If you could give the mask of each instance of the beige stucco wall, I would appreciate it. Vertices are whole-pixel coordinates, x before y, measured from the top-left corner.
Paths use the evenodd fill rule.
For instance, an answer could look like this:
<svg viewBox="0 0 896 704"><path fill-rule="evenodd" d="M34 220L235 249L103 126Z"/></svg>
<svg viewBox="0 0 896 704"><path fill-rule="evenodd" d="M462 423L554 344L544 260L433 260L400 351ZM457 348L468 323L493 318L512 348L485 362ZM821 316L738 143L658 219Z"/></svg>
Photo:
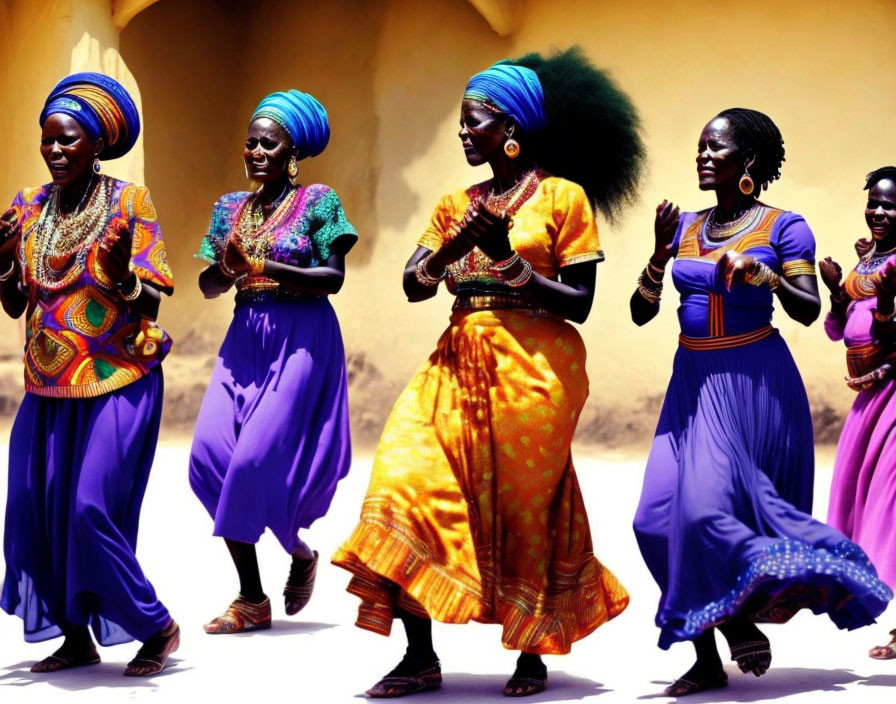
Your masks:
<svg viewBox="0 0 896 704"><path fill-rule="evenodd" d="M844 263L853 261L851 242L863 233L861 177L873 167L896 161L896 135L887 127L896 102L886 77L896 61L896 3L866 0L846 5L834 1L674 2L647 0L634 4L567 0L475 3L459 0L335 0L329 3L277 0L160 0L135 16L118 38L107 2L97 1L27 3L29 12L11 20L22 39L0 81L17 82L12 110L0 117L14 145L0 173L0 198L10 198L20 186L45 179L37 152L36 117L49 86L69 69L104 68L139 84L144 106L145 180L158 207L178 280L178 294L163 308L163 321L178 341L169 364L169 396L176 399L181 421L190 418L207 371L207 358L229 321L230 301L203 302L194 283L201 264L190 257L205 229L211 203L221 192L242 188L241 145L248 116L258 99L269 91L293 86L314 93L329 108L333 132L331 147L319 158L302 162L303 179L327 182L337 190L363 238L349 258L346 287L334 300L350 353L355 431L372 438L399 388L430 351L447 318L450 301L444 293L426 304L407 305L400 289L400 271L439 194L488 176L466 165L456 137L458 102L467 76L500 58L579 42L598 65L609 67L642 111L650 165L639 203L618 227L601 227L608 262L600 266L596 307L581 331L588 346L593 399L582 421L583 437L646 443L668 378L677 330L671 289L659 319L639 330L628 320L627 299L651 246L653 207L665 196L692 210L711 204L694 179L695 142L702 126L718 110L739 104L768 112L782 129L788 150L782 178L767 195L767 202L803 213L817 234L820 256L831 254ZM827 341L819 322L807 329L776 316L805 377L821 427L846 411L853 396L843 385L843 348ZM473 5L511 12L516 32L502 38ZM129 163L106 167L111 174L140 179L141 148ZM0 23L9 21L9 0L0 4Z"/></svg>

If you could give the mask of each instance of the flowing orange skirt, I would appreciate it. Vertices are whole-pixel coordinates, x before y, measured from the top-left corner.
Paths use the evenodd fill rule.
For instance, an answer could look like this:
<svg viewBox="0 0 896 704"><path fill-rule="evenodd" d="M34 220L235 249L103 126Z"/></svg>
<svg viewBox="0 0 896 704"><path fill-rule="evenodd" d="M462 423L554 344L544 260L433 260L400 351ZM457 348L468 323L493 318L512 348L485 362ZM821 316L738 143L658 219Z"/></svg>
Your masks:
<svg viewBox="0 0 896 704"><path fill-rule="evenodd" d="M332 562L354 573L347 590L362 599L356 625L388 636L397 607L447 623L502 623L504 647L539 654L568 653L572 644L621 612L628 605L628 592L594 556L587 517L571 459L570 446L578 417L588 393L584 346L578 332L563 320L522 310L455 312L436 350L400 396L383 430L359 524Z"/></svg>

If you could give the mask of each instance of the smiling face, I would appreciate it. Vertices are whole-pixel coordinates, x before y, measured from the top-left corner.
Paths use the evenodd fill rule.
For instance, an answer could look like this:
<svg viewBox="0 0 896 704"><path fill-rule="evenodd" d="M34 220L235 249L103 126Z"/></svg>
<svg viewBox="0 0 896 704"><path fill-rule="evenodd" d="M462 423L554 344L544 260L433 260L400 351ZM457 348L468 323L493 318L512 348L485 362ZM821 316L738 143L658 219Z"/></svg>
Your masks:
<svg viewBox="0 0 896 704"><path fill-rule="evenodd" d="M102 139L92 143L88 136L75 119L68 115L59 113L49 115L43 125L40 152L49 170L53 183L64 187L81 180L90 173L89 171L95 158L102 149Z"/></svg>
<svg viewBox="0 0 896 704"><path fill-rule="evenodd" d="M726 117L716 117L707 124L701 134L698 144L697 169L700 190L714 190L737 183L744 172L744 167L752 161L739 147L734 140L732 127Z"/></svg>
<svg viewBox="0 0 896 704"><path fill-rule="evenodd" d="M283 176L290 157L294 152L293 142L283 127L269 118L260 117L255 120L250 125L244 150L244 159L249 177L263 185L275 181Z"/></svg>
<svg viewBox="0 0 896 704"><path fill-rule="evenodd" d="M477 166L504 155L503 146L507 138L507 116L495 113L488 109L482 102L466 98L462 101L460 121L460 128L458 135L461 140L466 159L470 165Z"/></svg>
<svg viewBox="0 0 896 704"><path fill-rule="evenodd" d="M896 181L888 178L883 178L870 189L865 211L865 218L875 242L887 242L896 244Z"/></svg>

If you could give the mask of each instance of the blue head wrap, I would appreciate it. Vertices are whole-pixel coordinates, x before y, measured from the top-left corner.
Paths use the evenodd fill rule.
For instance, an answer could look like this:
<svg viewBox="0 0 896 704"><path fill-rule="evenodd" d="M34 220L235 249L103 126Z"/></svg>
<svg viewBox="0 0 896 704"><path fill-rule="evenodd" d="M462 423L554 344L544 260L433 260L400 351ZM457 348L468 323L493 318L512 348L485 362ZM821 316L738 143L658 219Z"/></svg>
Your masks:
<svg viewBox="0 0 896 704"><path fill-rule="evenodd" d="M103 160L119 158L127 153L134 146L140 131L140 120L138 110L131 96L119 82L104 74L89 72L71 74L59 82L50 93L40 115L39 122L42 128L49 115L56 113L66 114L75 119L89 137L93 140L103 137L104 147L98 157Z"/></svg>
<svg viewBox="0 0 896 704"><path fill-rule="evenodd" d="M326 110L320 102L309 94L295 90L286 92L276 92L269 95L261 101L251 117L250 123L260 117L266 117L280 124L287 131L298 151L298 159L320 154L326 147L330 136L330 132Z"/></svg>
<svg viewBox="0 0 896 704"><path fill-rule="evenodd" d="M512 117L525 132L532 133L544 129L547 124L542 86L535 72L528 68L507 63L500 62L475 75L469 80L464 94L464 98L490 103Z"/></svg>

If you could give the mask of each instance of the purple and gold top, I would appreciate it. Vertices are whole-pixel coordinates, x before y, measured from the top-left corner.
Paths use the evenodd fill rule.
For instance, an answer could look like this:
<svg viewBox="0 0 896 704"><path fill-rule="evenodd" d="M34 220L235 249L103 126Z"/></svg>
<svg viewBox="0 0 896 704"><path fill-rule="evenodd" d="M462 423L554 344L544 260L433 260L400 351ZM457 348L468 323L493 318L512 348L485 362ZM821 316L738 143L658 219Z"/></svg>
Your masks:
<svg viewBox="0 0 896 704"><path fill-rule="evenodd" d="M259 236L268 238L263 247L267 259L302 268L309 268L324 265L336 246L342 254L347 253L357 240L356 230L348 221L336 192L322 183L298 187L295 193L290 195L292 205L281 221L271 228L258 228ZM220 262L226 244L252 192L235 192L223 195L213 207L209 229L200 246L199 257L209 262ZM262 276L249 276L236 281L238 299L289 298L292 294L277 282Z"/></svg>
<svg viewBox="0 0 896 704"><path fill-rule="evenodd" d="M154 322L142 318L131 310L114 285L100 269L97 257L98 246L103 237L115 231L120 220L126 220L133 237L130 267L140 279L169 294L173 292L173 280L155 210L145 187L103 176L108 201L102 227L86 234L76 251L59 258L44 250L36 236L43 209L51 195L51 185L29 188L18 193L11 206L23 228L18 255L29 300L25 352L25 389L35 395L64 398L86 398L104 394L136 381L161 362L171 347L171 338ZM51 286L37 275L38 268L50 266L58 275Z"/></svg>
<svg viewBox="0 0 896 704"><path fill-rule="evenodd" d="M673 283L680 294L679 319L682 335L692 338L712 338L742 335L766 328L770 325L773 312L773 292L766 287L743 285L728 291L717 271L717 263L730 251L752 256L783 276L815 275L815 241L812 232L801 215L761 205L749 212L734 234L718 242L710 240L707 234L709 209L695 213L682 213L672 247L675 258L672 268Z"/></svg>

